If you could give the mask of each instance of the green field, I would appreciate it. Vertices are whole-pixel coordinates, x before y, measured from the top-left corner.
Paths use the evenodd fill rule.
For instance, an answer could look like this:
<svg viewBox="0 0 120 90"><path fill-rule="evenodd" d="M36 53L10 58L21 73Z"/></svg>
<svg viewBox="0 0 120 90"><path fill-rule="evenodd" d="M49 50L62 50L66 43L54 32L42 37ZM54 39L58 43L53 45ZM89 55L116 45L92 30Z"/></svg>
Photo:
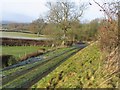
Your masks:
<svg viewBox="0 0 120 90"><path fill-rule="evenodd" d="M38 62L36 62L31 64L25 65L15 68L5 71L2 72L4 76L5 75L6 76L10 74L14 73L18 71L27 70L27 69L36 65L43 62L47 61L47 59L51 58L66 51L72 48L60 48L62 49L57 49L53 51L46 53L43 55L41 56L46 58Z"/></svg>
<svg viewBox="0 0 120 90"><path fill-rule="evenodd" d="M104 72L104 65L102 59L102 54L97 44L91 44L91 45L87 47L75 54L75 55L71 57L63 63L52 72L48 75L40 80L39 82L32 86L32 88L65 88L112 88L117 86L118 80L119 78L115 75L109 76L109 74ZM111 78L110 80L108 79Z"/></svg>
<svg viewBox="0 0 120 90"><path fill-rule="evenodd" d="M39 35L39 36L36 34L25 33L19 32L1 32L0 30L0 34L1 36L0 37L5 37L14 38L18 38L31 39L46 39L50 38L50 36L44 35Z"/></svg>
<svg viewBox="0 0 120 90"><path fill-rule="evenodd" d="M2 35L3 36L9 36L14 37L12 36L21 37L35 37L33 38L39 37L35 34L24 33L18 32L0 32Z"/></svg>
<svg viewBox="0 0 120 90"><path fill-rule="evenodd" d="M35 63L22 66L18 67L8 70L3 71L3 73L5 76L9 76L9 74L12 79L7 79L10 77L6 78L6 82L3 86L3 88L7 88L5 87L9 88L22 87L26 84L32 82L36 77L40 77L43 73L48 71L53 68L57 66L62 62L63 62L65 58L70 57L72 54L73 53L77 52L79 49L76 49L72 47L73 48L67 48L57 49L54 51L50 52L44 55L48 58L47 58L43 60L41 60ZM54 57L53 59L49 59L52 57ZM32 69L29 69L30 68Z"/></svg>
<svg viewBox="0 0 120 90"><path fill-rule="evenodd" d="M0 46L1 49L2 47L2 55L12 55L16 57L17 58L19 58L26 55L27 54L35 52L40 49L43 48L48 49L49 47L35 46Z"/></svg>

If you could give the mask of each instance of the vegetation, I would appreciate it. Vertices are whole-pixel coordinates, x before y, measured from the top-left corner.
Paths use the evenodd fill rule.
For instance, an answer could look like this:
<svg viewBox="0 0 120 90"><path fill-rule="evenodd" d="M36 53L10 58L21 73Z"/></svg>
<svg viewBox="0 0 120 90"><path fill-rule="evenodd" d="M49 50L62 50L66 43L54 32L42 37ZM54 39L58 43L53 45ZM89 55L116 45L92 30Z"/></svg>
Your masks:
<svg viewBox="0 0 120 90"><path fill-rule="evenodd" d="M3 85L3 88L5 88L8 87L6 88L11 87L13 88L18 87L23 87L26 83L31 82L33 81L31 80L33 80L37 77L44 73L45 72L50 70L50 68L53 68L57 65L67 57L73 53L79 50L77 49L73 49L75 50L72 50L66 53L54 58L51 60L45 63L38 66L37 68L33 69L29 72L20 76L21 77L16 78L12 81L7 83L8 84ZM17 84L16 82L17 80Z"/></svg>
<svg viewBox="0 0 120 90"><path fill-rule="evenodd" d="M39 37L35 34L25 33L19 32L0 32L1 33L2 33L2 36L5 37L20 37L33 38L37 38ZM41 37L42 37L42 36L41 35Z"/></svg>
<svg viewBox="0 0 120 90"><path fill-rule="evenodd" d="M48 75L40 80L39 82L32 86L32 88L65 88L108 88L117 87L117 83L118 77L117 78L114 74L111 78L115 78L110 81L107 81L105 80L109 78L105 76L109 75L102 71L104 71L103 65L104 63L103 59L102 54L99 48L97 43L94 43L75 54L75 55L71 57L63 63L52 72Z"/></svg>
<svg viewBox="0 0 120 90"><path fill-rule="evenodd" d="M74 49L72 48L60 48L62 49L57 49L53 51L51 51L40 56L39 57L43 59L38 61L37 61L34 63L24 65L14 68L6 70L2 72L4 76L6 76L19 71L19 72L23 70L27 70L27 69L35 66L41 63L48 61L49 59L59 55L59 54L69 51L70 49Z"/></svg>
<svg viewBox="0 0 120 90"><path fill-rule="evenodd" d="M4 88L9 87L23 87L27 84L32 83L36 79L37 79L43 75L47 75L31 87L35 89L40 88L48 88L46 89L53 88L118 88L119 72L118 64L119 60L118 55L118 47L119 43L118 38L118 28L120 24L119 22L120 18L120 12L119 8L120 2L116 1L111 1L100 3L96 1L98 0L93 0L93 3L89 2L90 5L97 4L100 8L100 12L103 12L105 17L104 19L95 19L87 23L81 23L80 19L87 6L87 4L81 2L77 4L69 1L70 0L62 0L64 1L53 2L55 3L47 2L48 12L46 13L46 17L40 17L36 20L34 20L31 24L21 25L15 24L15 23L10 25L9 29L19 29L28 30L34 34L27 34L12 32L3 32L3 36L20 36L24 37L37 38L36 34L41 35L48 35L51 39L52 47L62 46L65 48L59 49L57 48L56 50L48 52L40 56L40 60L36 60L36 61L31 63L27 63L18 67L14 67L11 69L3 70L3 77L6 81L3 86ZM48 49L50 47L32 46L16 46L12 47L8 46L2 46L3 55L12 55L17 59L25 55L38 50L42 48ZM71 45L76 44L75 46L83 44L84 40L86 42L92 41L93 43L80 51L77 54L76 52L80 49ZM50 68L55 69L53 68L57 67L53 72L52 73ZM74 52L75 54L74 56L70 57ZM10 60L14 60L14 58L10 58ZM71 47L65 47L66 46L73 46ZM58 67L57 66L60 64L62 64ZM9 76L11 78L9 81ZM46 72L50 72L49 74Z"/></svg>
<svg viewBox="0 0 120 90"><path fill-rule="evenodd" d="M43 29L45 26L45 24L44 19L40 18L32 22L29 26L29 30L32 32L37 34L38 37L40 34L43 34L41 33Z"/></svg>
<svg viewBox="0 0 120 90"><path fill-rule="evenodd" d="M30 53L35 52L42 48L48 49L48 47L36 46L2 46L2 55L5 55L3 54L8 55L12 55L16 57L17 58L19 58L25 55Z"/></svg>
<svg viewBox="0 0 120 90"><path fill-rule="evenodd" d="M118 21L119 23L120 13L119 8L120 2L116 0L109 2L105 2L102 4L100 4L94 0L94 2L102 9L99 11L104 12L106 18L103 20L99 29L99 39L98 39L100 43L100 48L102 53L104 53L106 58L102 60L106 61L106 63L104 67L105 69L104 71L110 74L111 72L114 75L119 73L118 62L119 64L119 55L118 57L119 49L118 51L119 43L119 35L118 30L119 32L119 28Z"/></svg>
<svg viewBox="0 0 120 90"><path fill-rule="evenodd" d="M7 29L9 30L7 31L13 30L14 32L14 30L18 31L22 32L20 31L26 32L24 31L28 31L29 25L29 23L21 23L9 22L11 23L6 24L8 23L2 25L2 28Z"/></svg>
<svg viewBox="0 0 120 90"><path fill-rule="evenodd" d="M36 52L42 49L46 49L44 50L49 51L50 49L53 50L52 49L55 51L50 51L50 52L44 54L43 57L48 58L49 55L51 57L62 52L66 50L69 50L71 48L67 48L69 47L59 49L52 47L36 46L0 46L1 50L2 48L2 53L0 54L5 55L12 55L17 59L21 58L22 57L27 55L28 54Z"/></svg>
<svg viewBox="0 0 120 90"><path fill-rule="evenodd" d="M2 49L2 53L1 54L3 55L1 55L4 60L2 62L2 66L3 68L8 66L11 65L15 64L19 62L23 59L25 58L23 57L27 57L25 56L29 55L33 53L34 53L38 54L36 52L41 49L48 49L49 47L35 46L0 46ZM6 57L11 56L8 58Z"/></svg>
<svg viewBox="0 0 120 90"><path fill-rule="evenodd" d="M72 43L75 43L81 41L88 41L86 42L90 41L94 41L97 40L98 31L98 27L100 26L99 20L100 21L99 19L96 19L90 22L91 23L87 23L81 24L79 21L75 21L71 22L71 24L70 29L69 27L67 32L66 33L66 38L67 36L66 44L68 40L70 42ZM44 29L42 31L43 34L48 35L55 39L55 42L52 42L56 45L61 45L61 44L63 40L63 33L60 28L61 27L59 27L55 24L50 24L48 23Z"/></svg>
<svg viewBox="0 0 120 90"><path fill-rule="evenodd" d="M77 5L73 2L65 1L61 1L63 2L57 2L53 3L49 2L47 4L48 9L49 7L49 12L47 16L48 23L56 24L56 27L58 27L60 31L60 33L61 31L63 35L60 37L64 40L61 41L63 41L62 43L64 46L67 38L66 32L67 33L69 28L72 26L71 22L79 21L79 18L82 16L83 12L84 8L85 10L85 4L78 3L80 4L78 5Z"/></svg>
<svg viewBox="0 0 120 90"><path fill-rule="evenodd" d="M101 45L101 49L102 49L110 53L112 51L118 46L118 7L117 7L119 3L117 2L112 2L101 5L99 3L95 2L96 4L100 6L102 12L103 10L104 14L105 12L106 18L102 21L101 26L99 30L101 31L99 31L99 35L100 39L99 40Z"/></svg>

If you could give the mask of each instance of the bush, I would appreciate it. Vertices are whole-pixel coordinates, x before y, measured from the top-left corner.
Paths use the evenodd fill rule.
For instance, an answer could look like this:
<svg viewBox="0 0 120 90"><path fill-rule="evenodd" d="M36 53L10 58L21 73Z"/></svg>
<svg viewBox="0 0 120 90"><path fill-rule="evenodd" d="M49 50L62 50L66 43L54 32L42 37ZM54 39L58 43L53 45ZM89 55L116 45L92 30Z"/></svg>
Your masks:
<svg viewBox="0 0 120 90"><path fill-rule="evenodd" d="M8 66L12 65L17 63L17 61L15 57L13 56L11 56L8 61Z"/></svg>
<svg viewBox="0 0 120 90"><path fill-rule="evenodd" d="M111 21L111 23L110 23L106 21L107 22L102 22L105 24L100 26L102 27L99 29L99 38L101 49L106 51L110 53L112 51L118 46L118 33L117 22L115 21Z"/></svg>
<svg viewBox="0 0 120 90"><path fill-rule="evenodd" d="M17 62L15 57L11 55L4 55L0 56L2 64L2 68L7 67L7 66L15 64Z"/></svg>

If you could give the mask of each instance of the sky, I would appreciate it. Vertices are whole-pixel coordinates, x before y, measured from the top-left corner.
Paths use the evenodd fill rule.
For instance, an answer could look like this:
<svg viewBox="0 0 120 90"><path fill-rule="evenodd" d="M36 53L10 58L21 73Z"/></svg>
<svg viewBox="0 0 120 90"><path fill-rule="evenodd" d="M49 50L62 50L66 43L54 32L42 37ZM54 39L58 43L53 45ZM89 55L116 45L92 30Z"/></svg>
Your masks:
<svg viewBox="0 0 120 90"><path fill-rule="evenodd" d="M23 21L28 22L30 22L36 19L41 15L45 15L48 9L45 5L46 2L48 1L52 1L52 2L56 0L0 0L0 2L2 2L0 6L2 10L1 9L2 13L1 11L0 13L2 16L3 21L4 19L7 20L14 20L12 21L16 20L17 22L17 20L23 22L21 21L25 22ZM91 0L82 0L82 1L87 3L89 4L88 2L91 2L92 4L91 6L89 5L87 9L86 9L82 18L81 17L81 21L90 21L96 18L100 18L103 17L103 12L102 14L99 10L101 9ZM71 0L77 3L80 1L78 0ZM99 2L101 2L101 0L96 0Z"/></svg>

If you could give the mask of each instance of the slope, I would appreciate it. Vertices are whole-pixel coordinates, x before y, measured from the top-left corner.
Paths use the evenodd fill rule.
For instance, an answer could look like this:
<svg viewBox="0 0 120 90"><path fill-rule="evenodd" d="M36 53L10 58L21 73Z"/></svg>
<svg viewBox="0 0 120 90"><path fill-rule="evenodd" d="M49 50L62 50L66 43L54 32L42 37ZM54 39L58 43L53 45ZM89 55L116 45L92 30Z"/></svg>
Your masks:
<svg viewBox="0 0 120 90"><path fill-rule="evenodd" d="M42 79L34 85L33 84L32 88L112 88L118 86L116 85L117 83L118 77L116 77L116 75L111 76L109 80L109 77L108 77L106 72L104 72L104 66L103 53L100 51L98 43L94 43L92 44L75 54L75 55L71 57L63 63L52 72L48 75Z"/></svg>

